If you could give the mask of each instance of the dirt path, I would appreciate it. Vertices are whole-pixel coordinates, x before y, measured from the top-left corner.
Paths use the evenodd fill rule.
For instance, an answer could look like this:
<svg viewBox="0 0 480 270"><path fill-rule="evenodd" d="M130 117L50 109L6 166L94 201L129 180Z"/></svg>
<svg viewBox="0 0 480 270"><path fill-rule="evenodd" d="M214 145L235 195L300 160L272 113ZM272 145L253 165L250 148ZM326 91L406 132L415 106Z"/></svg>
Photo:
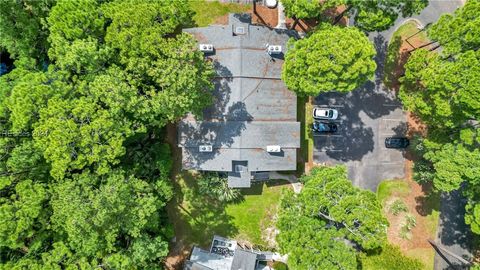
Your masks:
<svg viewBox="0 0 480 270"><path fill-rule="evenodd" d="M183 239L179 238L179 236L183 235L183 228L179 224L175 222L176 218L176 206L179 202L175 200L176 196L166 205L169 220L173 223L175 234L175 241L170 242L170 251L164 262L166 269L170 270L183 269L183 263L188 257L191 249L183 244ZM176 177L181 170L181 151L179 147L177 147L177 133L175 124L167 124L167 137L166 139L171 148L173 160L173 164L171 174L172 185L173 185L175 191L179 191L180 187L176 181Z"/></svg>

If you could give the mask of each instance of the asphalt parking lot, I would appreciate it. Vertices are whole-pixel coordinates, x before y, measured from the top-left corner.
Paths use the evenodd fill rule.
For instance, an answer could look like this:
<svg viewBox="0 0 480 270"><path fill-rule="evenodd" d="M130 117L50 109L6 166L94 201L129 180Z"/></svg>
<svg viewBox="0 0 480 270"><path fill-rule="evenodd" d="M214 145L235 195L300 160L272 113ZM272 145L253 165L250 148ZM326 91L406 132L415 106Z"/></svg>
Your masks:
<svg viewBox="0 0 480 270"><path fill-rule="evenodd" d="M392 92L387 92L381 87L376 88L373 82L368 82L365 86L347 94L333 92L322 94L315 98L314 103L316 107L327 107L337 109L340 115L336 121L339 130L333 134L314 133L314 162L330 164L345 164L348 169L350 178L356 186L375 191L379 182L385 179L405 178L405 154L403 150L385 148L384 141L386 137L397 136L404 136L406 131L406 115L402 110L400 104Z"/></svg>

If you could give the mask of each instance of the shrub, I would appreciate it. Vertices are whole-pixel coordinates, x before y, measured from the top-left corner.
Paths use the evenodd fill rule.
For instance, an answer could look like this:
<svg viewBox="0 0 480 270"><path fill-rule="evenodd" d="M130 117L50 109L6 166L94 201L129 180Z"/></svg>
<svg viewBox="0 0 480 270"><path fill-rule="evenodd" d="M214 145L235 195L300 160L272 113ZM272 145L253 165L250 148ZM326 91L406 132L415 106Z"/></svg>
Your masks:
<svg viewBox="0 0 480 270"><path fill-rule="evenodd" d="M408 209L406 205L401 199L398 199L394 201L390 207L390 213L391 213L396 216L401 212L406 212Z"/></svg>
<svg viewBox="0 0 480 270"><path fill-rule="evenodd" d="M284 263L279 261L275 261L272 266L273 269L278 270L288 270L288 266Z"/></svg>
<svg viewBox="0 0 480 270"><path fill-rule="evenodd" d="M424 159L420 159L420 160L415 162L413 168L413 178L416 182L420 184L427 183L432 181L435 174L435 171L430 162Z"/></svg>
<svg viewBox="0 0 480 270"><path fill-rule="evenodd" d="M411 239L411 235L410 231L416 226L416 219L413 215L409 214L407 214L405 218L405 222L401 228L399 235L401 238L410 240Z"/></svg>
<svg viewBox="0 0 480 270"><path fill-rule="evenodd" d="M415 216L414 216L410 214L409 214L407 215L406 216L406 222L405 227L409 230L414 229L412 228L416 226L416 220Z"/></svg>
<svg viewBox="0 0 480 270"><path fill-rule="evenodd" d="M220 202L226 203L236 201L242 198L242 195L238 189L229 188L226 178L222 177L217 173L205 173L198 181L199 191L200 193Z"/></svg>
<svg viewBox="0 0 480 270"><path fill-rule="evenodd" d="M424 268L423 264L419 260L411 258L405 256L397 246L386 244L382 249L380 253L374 254L369 255L364 253L360 255L361 269L366 270L386 270L384 269L393 270L419 270Z"/></svg>

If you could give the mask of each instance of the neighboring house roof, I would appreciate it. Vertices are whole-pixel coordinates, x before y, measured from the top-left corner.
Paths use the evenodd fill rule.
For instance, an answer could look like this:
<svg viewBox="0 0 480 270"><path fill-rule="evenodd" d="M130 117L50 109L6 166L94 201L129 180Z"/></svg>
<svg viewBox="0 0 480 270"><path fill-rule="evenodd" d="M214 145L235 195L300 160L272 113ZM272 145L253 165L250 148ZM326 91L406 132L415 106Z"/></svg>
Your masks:
<svg viewBox="0 0 480 270"><path fill-rule="evenodd" d="M257 256L257 254L244 250L240 248L237 248L234 256L232 265L231 270L245 270L252 269L252 270L256 268Z"/></svg>
<svg viewBox="0 0 480 270"><path fill-rule="evenodd" d="M182 147L183 169L229 172L229 185L233 187L243 187L250 186L251 172L260 171L296 170L296 149L300 147L300 123L296 121L296 109L297 103L295 94L287 89L281 78L281 70L283 62L283 55L269 55L266 51L267 45L280 45L285 53L287 40L295 33L286 30L272 29L265 26L252 25L250 14L229 14L229 25L213 25L206 27L186 29L184 31L193 34L201 44L214 44L214 53L206 56L214 62L217 75L214 80L214 104L205 110L201 121L197 121L191 114L185 117L178 126L179 146ZM279 145L282 151L278 153L270 153L265 150L268 145ZM234 162L246 162L243 172L235 170ZM200 152L199 145L212 145L212 152Z"/></svg>
<svg viewBox="0 0 480 270"><path fill-rule="evenodd" d="M185 264L184 269L187 270L255 270L257 266L257 261L261 260L263 261L267 260L266 255L272 254L269 252L263 252L259 251L256 253L251 251L245 250L238 246L236 241L225 238L215 235L213 239L212 244L209 251L204 250L197 247L193 248L189 259Z"/></svg>

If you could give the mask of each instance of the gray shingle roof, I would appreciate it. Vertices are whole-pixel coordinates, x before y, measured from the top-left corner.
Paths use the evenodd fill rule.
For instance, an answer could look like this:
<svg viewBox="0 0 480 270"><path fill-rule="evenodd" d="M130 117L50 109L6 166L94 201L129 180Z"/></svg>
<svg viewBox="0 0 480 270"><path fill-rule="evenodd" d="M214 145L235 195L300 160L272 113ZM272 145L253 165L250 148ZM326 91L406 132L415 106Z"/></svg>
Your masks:
<svg viewBox="0 0 480 270"><path fill-rule="evenodd" d="M235 250L235 254L234 256L232 265L231 270L254 270L256 266L257 256L257 254L238 248Z"/></svg>
<svg viewBox="0 0 480 270"><path fill-rule="evenodd" d="M267 44L282 46L282 52L286 51L286 42L294 33L284 30L280 30L250 24L251 18L246 14L229 14L229 25L213 25L206 27L186 29L184 31L193 34L200 43L214 44L215 52L207 57L213 61L217 74L215 79L214 104L204 110L203 121L197 121L191 114L183 119L178 128L179 143L183 154L183 169L232 172L232 161L247 161L248 172L259 171L296 170L296 148L300 148L300 125L296 120L296 97L281 80L281 70L283 62L283 55L271 57L266 51ZM265 150L267 145L279 145L283 148L281 153L269 153ZM213 145L213 153L199 152L198 146L208 144ZM234 33L238 27L243 27L244 34L239 35Z"/></svg>

